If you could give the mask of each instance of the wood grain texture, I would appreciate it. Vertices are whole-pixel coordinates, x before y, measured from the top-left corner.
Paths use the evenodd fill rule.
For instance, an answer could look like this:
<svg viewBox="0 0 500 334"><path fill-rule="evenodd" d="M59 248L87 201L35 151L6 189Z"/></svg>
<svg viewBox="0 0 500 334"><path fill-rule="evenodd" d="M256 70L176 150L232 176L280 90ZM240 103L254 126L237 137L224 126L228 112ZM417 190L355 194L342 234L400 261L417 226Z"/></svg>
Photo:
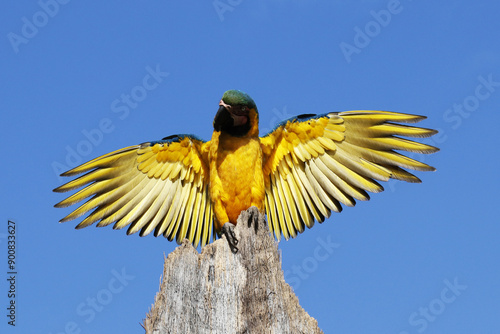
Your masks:
<svg viewBox="0 0 500 334"><path fill-rule="evenodd" d="M230 250L225 237L203 248L200 255L187 240L165 258L163 278L153 305L144 322L144 327L147 334L224 333L277 333L323 333L319 328L316 320L308 315L300 305L298 299L284 279L277 243L270 234L263 215L259 214L257 208L253 207L241 213L235 232L239 241L237 254L233 254ZM248 224L255 219L251 219L258 216L254 223Z"/></svg>

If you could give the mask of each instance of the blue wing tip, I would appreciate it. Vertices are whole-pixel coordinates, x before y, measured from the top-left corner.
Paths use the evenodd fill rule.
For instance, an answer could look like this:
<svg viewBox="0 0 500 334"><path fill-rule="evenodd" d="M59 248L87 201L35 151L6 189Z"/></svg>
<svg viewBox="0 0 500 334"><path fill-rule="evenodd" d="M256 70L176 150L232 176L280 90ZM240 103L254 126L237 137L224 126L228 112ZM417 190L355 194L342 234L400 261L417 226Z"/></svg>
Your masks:
<svg viewBox="0 0 500 334"><path fill-rule="evenodd" d="M268 136L269 135L279 128L286 125L289 122L303 122L307 121L311 119L316 119L324 117L328 115L330 113L323 113L321 114L301 114L282 121L277 124L273 129L263 136L264 137Z"/></svg>
<svg viewBox="0 0 500 334"><path fill-rule="evenodd" d="M205 141L195 135L191 134L174 134L176 135L171 135L163 138L160 140L153 141L149 142L149 145L152 146L156 144L169 144L175 142L179 142L183 139L187 137L188 138L203 142L205 142Z"/></svg>

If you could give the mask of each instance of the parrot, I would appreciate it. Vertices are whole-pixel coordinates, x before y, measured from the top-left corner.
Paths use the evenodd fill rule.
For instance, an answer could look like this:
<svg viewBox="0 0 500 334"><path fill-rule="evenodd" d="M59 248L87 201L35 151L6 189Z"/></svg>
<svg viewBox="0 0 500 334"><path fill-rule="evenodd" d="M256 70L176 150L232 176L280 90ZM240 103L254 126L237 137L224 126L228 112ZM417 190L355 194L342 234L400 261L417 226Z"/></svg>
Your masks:
<svg viewBox="0 0 500 334"><path fill-rule="evenodd" d="M88 199L59 222L65 222L87 215L75 228L79 229L95 224L100 227L112 224L114 229L121 229L128 226L127 234L163 236L171 241L175 238L179 245L185 238L197 248L225 235L232 253L238 252L234 229L240 212L254 207L261 213L266 215L270 232L279 240L293 238L317 222L321 223L334 212L341 212L342 205L352 207L359 201L370 200L369 193L378 193L384 190L379 182L393 179L420 184L420 179L407 170L434 171L433 167L397 151L426 154L437 152L439 148L406 138L425 138L437 134L436 130L409 125L427 117L387 111L359 110L313 114L303 114L284 120L265 136L259 137L259 113L253 98L239 90L228 90L223 94L213 121L214 130L210 141L205 141L192 134L176 134L161 139L123 148L96 158L64 172L61 176L79 176L53 190L57 192L78 191L56 204L57 208L67 207Z"/></svg>

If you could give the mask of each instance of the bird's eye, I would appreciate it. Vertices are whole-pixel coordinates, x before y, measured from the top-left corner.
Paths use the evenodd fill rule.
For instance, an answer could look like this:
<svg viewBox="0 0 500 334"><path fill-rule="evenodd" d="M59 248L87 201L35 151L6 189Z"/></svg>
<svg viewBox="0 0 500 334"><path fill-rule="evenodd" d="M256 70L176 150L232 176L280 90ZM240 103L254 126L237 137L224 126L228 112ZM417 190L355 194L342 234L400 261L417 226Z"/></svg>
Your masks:
<svg viewBox="0 0 500 334"><path fill-rule="evenodd" d="M248 110L248 107L244 106L243 107L242 105L241 110L245 112Z"/></svg>

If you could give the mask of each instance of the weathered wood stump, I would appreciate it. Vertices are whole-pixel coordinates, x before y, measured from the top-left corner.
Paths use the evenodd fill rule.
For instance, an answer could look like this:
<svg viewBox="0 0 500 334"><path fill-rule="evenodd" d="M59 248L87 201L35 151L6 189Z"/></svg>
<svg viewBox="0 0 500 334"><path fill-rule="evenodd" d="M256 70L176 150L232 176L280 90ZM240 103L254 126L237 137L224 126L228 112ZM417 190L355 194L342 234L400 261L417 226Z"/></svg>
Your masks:
<svg viewBox="0 0 500 334"><path fill-rule="evenodd" d="M163 277L153 305L144 322L144 327L147 334L226 333L250 334L257 333L322 333L317 323L299 304L298 299L284 279L277 243L270 234L264 216L259 213L258 222L250 224L254 207L239 215L235 233L239 241L238 246L239 250L235 255L231 251L225 237L205 246L199 254L190 243L186 240L165 259Z"/></svg>

